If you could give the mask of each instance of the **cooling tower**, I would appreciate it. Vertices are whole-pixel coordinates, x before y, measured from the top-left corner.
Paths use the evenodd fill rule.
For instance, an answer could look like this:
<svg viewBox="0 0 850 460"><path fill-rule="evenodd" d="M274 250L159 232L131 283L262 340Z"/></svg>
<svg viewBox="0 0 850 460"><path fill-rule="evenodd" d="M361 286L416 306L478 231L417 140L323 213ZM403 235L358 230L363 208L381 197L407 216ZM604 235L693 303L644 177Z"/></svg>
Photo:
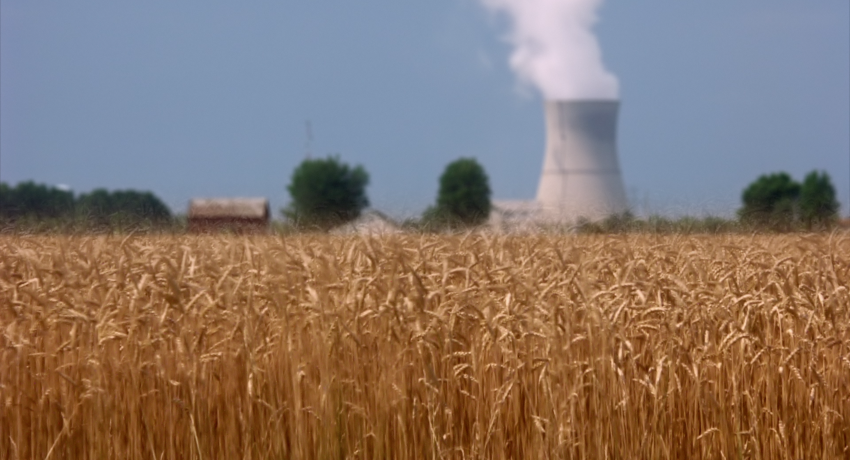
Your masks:
<svg viewBox="0 0 850 460"><path fill-rule="evenodd" d="M566 222L573 222L581 218L596 220L627 210L627 201L618 159L616 143L616 130L619 102L615 100L572 100L568 101L546 101L545 108L547 137L545 157L537 195L537 201L549 219Z"/></svg>

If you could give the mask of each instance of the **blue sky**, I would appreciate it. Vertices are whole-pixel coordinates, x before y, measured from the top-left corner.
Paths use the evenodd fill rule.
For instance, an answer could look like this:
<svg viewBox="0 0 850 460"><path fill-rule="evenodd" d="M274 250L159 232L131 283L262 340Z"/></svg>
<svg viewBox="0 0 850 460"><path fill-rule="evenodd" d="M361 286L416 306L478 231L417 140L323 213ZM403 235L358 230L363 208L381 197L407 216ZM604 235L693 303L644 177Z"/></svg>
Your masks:
<svg viewBox="0 0 850 460"><path fill-rule="evenodd" d="M533 199L543 159L544 137L541 97L535 89L522 86L509 67L508 21L485 10L476 0L437 0L402 2L168 0L126 3L103 0L0 0L0 180L12 184L25 180L68 185L78 193L96 188L152 190L176 212L184 212L191 196L267 196L276 210L288 202L286 187L293 169L305 156L305 120L312 123L314 156L337 154L346 162L363 165L372 175L368 194L375 207L397 216L417 213L435 200L438 177L447 163L464 155L476 157L488 171L495 199ZM850 197L850 1L837 0L714 0L710 2L607 0L599 11L598 35L606 67L619 78L621 101L619 152L626 187L637 213L732 215L744 187L762 173L786 170L799 180L812 169L825 170L833 177L845 215Z"/></svg>

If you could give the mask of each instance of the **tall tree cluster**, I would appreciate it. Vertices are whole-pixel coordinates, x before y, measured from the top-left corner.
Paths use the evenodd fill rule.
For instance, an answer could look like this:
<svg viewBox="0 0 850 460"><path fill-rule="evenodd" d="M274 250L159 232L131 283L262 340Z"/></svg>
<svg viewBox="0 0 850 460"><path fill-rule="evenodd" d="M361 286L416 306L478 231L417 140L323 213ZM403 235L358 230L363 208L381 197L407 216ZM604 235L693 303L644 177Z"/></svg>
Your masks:
<svg viewBox="0 0 850 460"><path fill-rule="evenodd" d="M117 227L156 226L170 223L172 218L169 208L151 192L128 190L109 191L105 189L99 189L77 196L73 192L48 185L28 181L12 186L0 182L0 221L5 226L59 226L72 224L88 227Z"/></svg>
<svg viewBox="0 0 850 460"><path fill-rule="evenodd" d="M75 208L75 198L72 192L53 187L28 181L20 183L16 187L11 187L4 183L0 183L0 217L4 221L16 221L24 218L41 220L71 218Z"/></svg>
<svg viewBox="0 0 850 460"><path fill-rule="evenodd" d="M779 230L787 230L801 225L809 229L819 228L830 225L836 220L839 207L834 186L826 172L811 171L804 179L803 184L796 182L789 174L782 172L762 175L744 190L742 196L743 206L738 212L742 221L747 224Z"/></svg>

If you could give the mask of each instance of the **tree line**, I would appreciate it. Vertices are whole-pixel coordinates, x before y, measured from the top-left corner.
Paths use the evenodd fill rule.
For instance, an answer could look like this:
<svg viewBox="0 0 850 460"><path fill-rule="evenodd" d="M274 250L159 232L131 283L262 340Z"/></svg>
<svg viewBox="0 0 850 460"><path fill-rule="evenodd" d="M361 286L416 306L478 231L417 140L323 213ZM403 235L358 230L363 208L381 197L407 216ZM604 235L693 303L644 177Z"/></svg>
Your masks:
<svg viewBox="0 0 850 460"><path fill-rule="evenodd" d="M76 229L129 229L162 227L174 224L174 218L166 205L152 193L147 191L98 189L79 195L57 187L26 181L12 187L0 182L0 229L23 229L72 227ZM738 229L765 229L779 231L801 229L816 230L830 227L837 221L839 205L834 187L827 173L812 171L800 183L784 172L762 175L746 187L742 194L743 205L738 211L738 222L712 217L703 221L691 219L678 223L657 217L638 222L629 214L613 216L604 221L579 225L579 230L608 231L691 228L695 227L711 232ZM290 205L281 211L296 228L326 230L358 218L369 205L366 189L370 174L361 166L350 167L337 157L304 160L293 172L288 189L292 199ZM492 209L489 179L483 167L473 158L461 158L448 164L440 177L437 199L411 226L426 231L470 228L486 222Z"/></svg>
<svg viewBox="0 0 850 460"><path fill-rule="evenodd" d="M110 191L101 188L77 196L71 191L53 186L28 181L12 186L0 182L0 222L6 227L27 229L72 227L77 228L145 228L169 225L173 220L171 211L158 197L149 191L121 190Z"/></svg>
<svg viewBox="0 0 850 460"><path fill-rule="evenodd" d="M834 187L826 172L812 171L800 184L783 172L763 175L747 186L742 194L742 206L738 211L738 220L715 218L700 219L686 218L675 221L656 216L639 221L629 213L612 216L601 222L581 222L578 226L579 231L675 231L679 230L715 232L739 230L763 230L786 231L801 229L811 230L828 228L837 222L839 205ZM369 175L362 166L350 167L337 157L304 160L294 171L288 190L292 198L291 204L282 213L298 226L327 229L357 218L369 204L365 189L369 181ZM461 158L447 165L439 180L439 189L436 203L425 210L420 219L412 223L414 227L424 230L463 229L482 224L488 219L492 207L489 180L483 167L473 158Z"/></svg>

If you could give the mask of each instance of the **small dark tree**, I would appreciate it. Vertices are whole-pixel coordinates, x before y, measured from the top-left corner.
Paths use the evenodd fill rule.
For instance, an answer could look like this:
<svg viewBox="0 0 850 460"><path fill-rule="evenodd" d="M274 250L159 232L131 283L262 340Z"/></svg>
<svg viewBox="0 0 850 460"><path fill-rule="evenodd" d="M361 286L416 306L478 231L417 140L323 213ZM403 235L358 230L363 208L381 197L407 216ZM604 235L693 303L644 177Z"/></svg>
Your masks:
<svg viewBox="0 0 850 460"><path fill-rule="evenodd" d="M426 211L425 220L438 220L453 225L469 226L483 223L489 216L491 208L491 192L487 175L482 166L474 158L462 158L449 164L440 178L439 188L436 206Z"/></svg>
<svg viewBox="0 0 850 460"><path fill-rule="evenodd" d="M323 159L306 159L294 171L288 189L292 199L290 206L283 213L298 225L328 229L359 217L361 211L369 205L365 189L369 181L369 175L362 166L350 167L340 161L338 157L330 157Z"/></svg>
<svg viewBox="0 0 850 460"><path fill-rule="evenodd" d="M780 230L788 230L794 221L796 202L800 194L800 184L796 182L786 173L780 172L761 176L744 190L742 197L743 206L739 211L739 215L744 222Z"/></svg>
<svg viewBox="0 0 850 460"><path fill-rule="evenodd" d="M836 191L829 177L826 172L820 173L813 171L805 177L800 190L800 198L799 205L801 217L803 221L809 229L816 227L827 225L836 219L839 207L839 204L836 199Z"/></svg>

